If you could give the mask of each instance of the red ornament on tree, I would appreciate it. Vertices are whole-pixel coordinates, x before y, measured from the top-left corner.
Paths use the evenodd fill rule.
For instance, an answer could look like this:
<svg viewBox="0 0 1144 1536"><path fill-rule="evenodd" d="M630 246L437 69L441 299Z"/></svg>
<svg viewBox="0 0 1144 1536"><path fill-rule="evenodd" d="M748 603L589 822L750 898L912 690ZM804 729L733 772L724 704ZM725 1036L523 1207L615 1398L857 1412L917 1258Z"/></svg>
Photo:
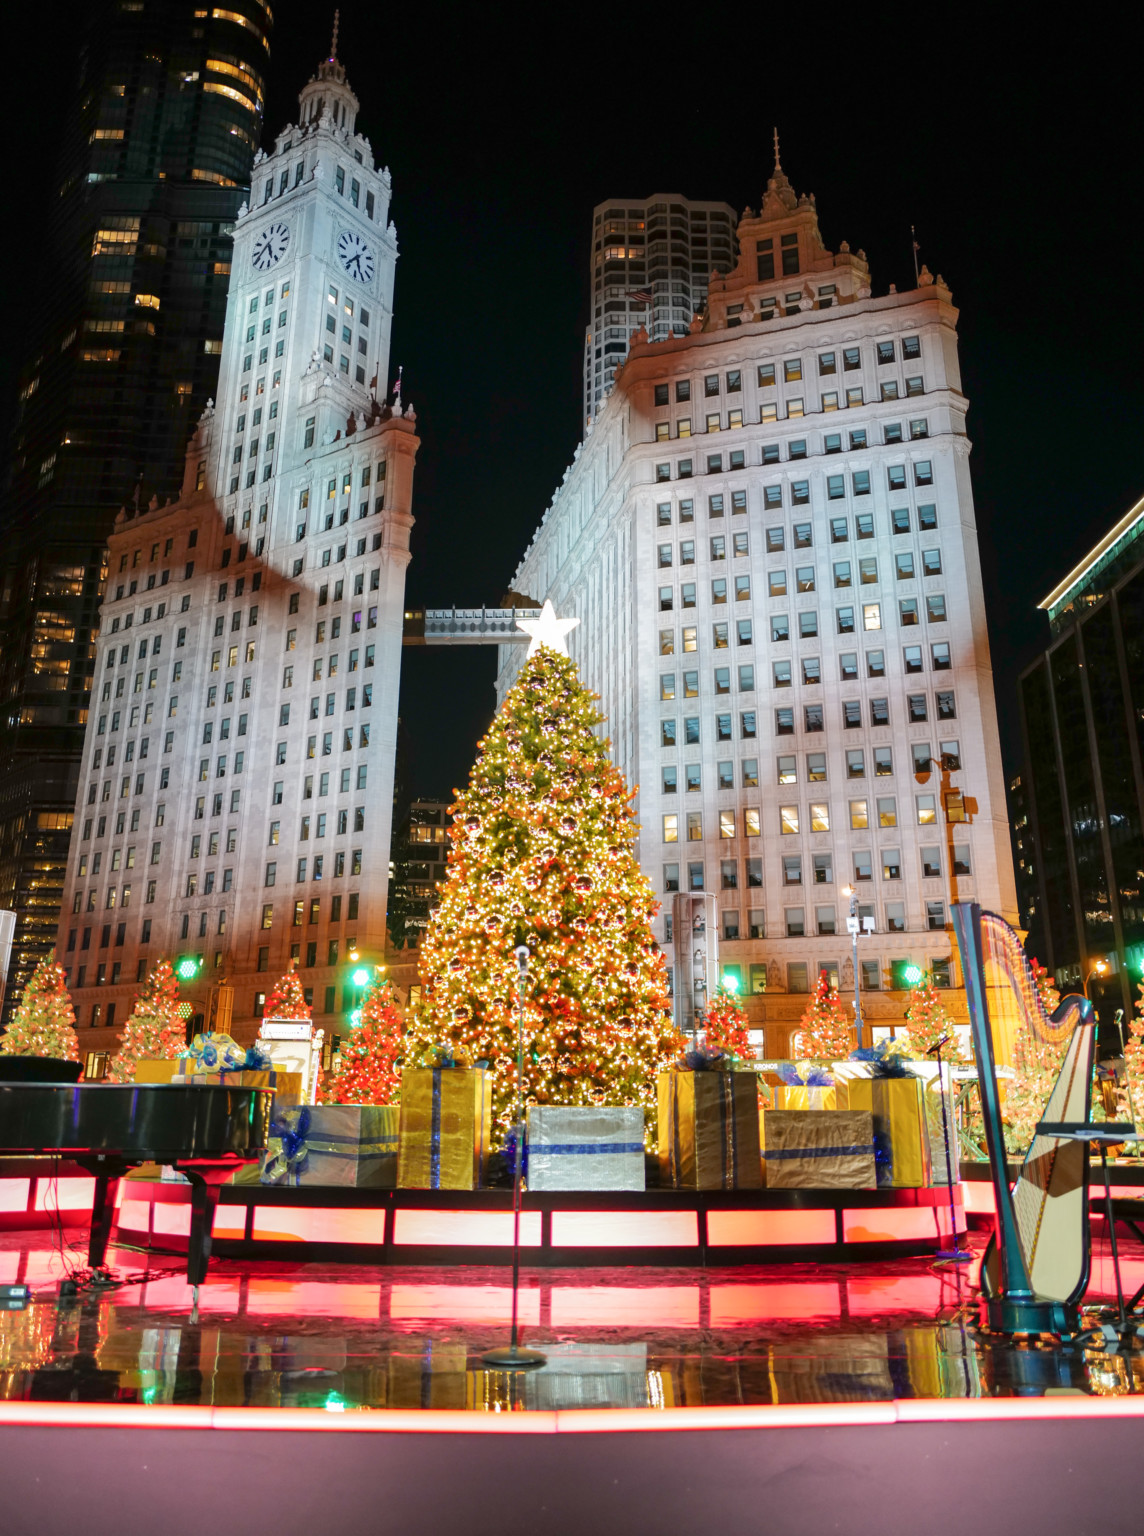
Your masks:
<svg viewBox="0 0 1144 1536"><path fill-rule="evenodd" d="M152 968L143 991L137 995L132 1012L126 1021L121 1039L108 1067L107 1080L118 1083L134 1082L138 1061L145 1059L174 1059L185 1046L185 1023L179 1012L179 984L169 963L162 958Z"/></svg>
<svg viewBox="0 0 1144 1536"><path fill-rule="evenodd" d="M383 982L369 986L361 1006L361 1025L343 1040L340 1053L341 1067L324 1085L323 1103L386 1105L395 1103L401 1081L395 1063L402 1046L403 1023L395 1003L390 985Z"/></svg>
<svg viewBox="0 0 1144 1536"><path fill-rule="evenodd" d="M838 1061L847 1059L855 1045L855 1030L845 1011L836 987L831 986L827 972L820 973L818 986L801 1019L797 1048L800 1056L817 1061Z"/></svg>
<svg viewBox="0 0 1144 1536"><path fill-rule="evenodd" d="M74 1011L62 969L56 962L54 948L39 964L26 985L19 1005L6 1031L0 1038L0 1051L6 1054L33 1056L75 1061L79 1059Z"/></svg>
<svg viewBox="0 0 1144 1536"><path fill-rule="evenodd" d="M705 1040L709 1050L719 1049L735 1057L750 1058L753 1054L749 1039L749 1027L746 1012L736 994L720 987L707 1008L704 1021Z"/></svg>
<svg viewBox="0 0 1144 1536"><path fill-rule="evenodd" d="M296 973L297 961L292 959L288 971L275 983L267 997L262 1016L267 1019L283 1019L310 1020L312 1016L311 1008L305 999L299 978Z"/></svg>

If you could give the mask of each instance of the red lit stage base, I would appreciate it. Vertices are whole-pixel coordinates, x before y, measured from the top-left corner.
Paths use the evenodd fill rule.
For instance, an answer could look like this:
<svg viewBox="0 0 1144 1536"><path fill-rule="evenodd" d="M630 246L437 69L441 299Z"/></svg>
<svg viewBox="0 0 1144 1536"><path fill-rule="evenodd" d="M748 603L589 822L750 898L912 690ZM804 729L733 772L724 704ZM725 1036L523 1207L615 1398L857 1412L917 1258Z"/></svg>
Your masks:
<svg viewBox="0 0 1144 1536"><path fill-rule="evenodd" d="M942 1247L951 1232L948 1193L944 1188L872 1191L668 1191L587 1193L525 1192L521 1219L522 1261L531 1266L756 1264L788 1261L834 1263L930 1253ZM213 1230L213 1253L221 1258L315 1260L329 1262L445 1265L508 1262L512 1243L511 1193L506 1190L440 1191L224 1186ZM122 1183L113 1241L184 1252L190 1217L189 1187L135 1180ZM965 1228L957 1189L958 1231Z"/></svg>

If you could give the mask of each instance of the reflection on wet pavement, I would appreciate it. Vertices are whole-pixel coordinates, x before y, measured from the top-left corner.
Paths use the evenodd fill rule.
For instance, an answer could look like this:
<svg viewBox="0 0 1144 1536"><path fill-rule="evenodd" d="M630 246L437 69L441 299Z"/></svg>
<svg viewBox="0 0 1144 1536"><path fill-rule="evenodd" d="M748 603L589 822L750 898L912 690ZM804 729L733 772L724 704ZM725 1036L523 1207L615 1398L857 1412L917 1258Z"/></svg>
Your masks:
<svg viewBox="0 0 1144 1536"><path fill-rule="evenodd" d="M524 1272L521 1302L523 1335L549 1355L546 1367L526 1377L485 1369L479 1354L505 1338L511 1300L506 1269L474 1267L428 1270L216 1262L201 1293L197 1320L178 1259L115 1249L108 1258L124 1285L65 1303L56 1295L67 1264L83 1267L78 1249L63 1258L47 1232L0 1235L0 1282L27 1282L35 1296L25 1311L0 1312L0 1399L331 1409L444 1408L482 1411L875 1401L899 1398L1122 1393L1144 1389L1144 1362L1072 1346L1020 1347L982 1333L975 1324L973 1274L916 1260L848 1267L799 1266L696 1270L597 1269ZM1122 1249L1126 1285L1133 1290L1144 1276L1144 1246ZM1097 1245L1091 1302L1111 1294L1111 1266Z"/></svg>

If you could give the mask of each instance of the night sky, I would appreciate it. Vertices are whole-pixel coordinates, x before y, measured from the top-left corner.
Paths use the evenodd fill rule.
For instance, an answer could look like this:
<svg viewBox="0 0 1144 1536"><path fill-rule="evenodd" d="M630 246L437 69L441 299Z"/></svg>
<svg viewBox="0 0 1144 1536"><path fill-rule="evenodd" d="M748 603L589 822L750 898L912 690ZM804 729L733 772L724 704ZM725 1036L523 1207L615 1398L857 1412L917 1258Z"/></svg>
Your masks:
<svg viewBox="0 0 1144 1536"><path fill-rule="evenodd" d="M856 12L673 12L642 7L382 6L351 0L343 5L339 53L362 104L359 126L392 173L399 245L392 366L404 365L405 398L416 406L423 443L415 480L410 605L497 603L578 442L592 205L663 191L757 207L771 167L771 124L779 125L784 167L797 192L815 192L826 246L845 240L869 253L875 293L913 285L909 225L915 223L923 260L950 283L958 308L978 525L1007 768L1019 767L1014 681L1048 635L1035 605L1144 490L1140 309L1142 245L1131 235L1142 143L1127 38L1085 36L1083 20L1049 37L1044 13L895 7ZM463 783L494 704L495 650L405 650L402 698L411 794L435 795ZM35 133L50 98L43 69L17 73L13 89L26 94L23 160L10 145L3 372L6 408L23 315L13 262L25 245L19 210L35 229L53 191L50 125ZM277 0L266 136L294 117L296 93L327 50L330 26L325 6ZM42 5L6 25L11 61L66 33L67 8ZM22 117L9 92L9 122Z"/></svg>

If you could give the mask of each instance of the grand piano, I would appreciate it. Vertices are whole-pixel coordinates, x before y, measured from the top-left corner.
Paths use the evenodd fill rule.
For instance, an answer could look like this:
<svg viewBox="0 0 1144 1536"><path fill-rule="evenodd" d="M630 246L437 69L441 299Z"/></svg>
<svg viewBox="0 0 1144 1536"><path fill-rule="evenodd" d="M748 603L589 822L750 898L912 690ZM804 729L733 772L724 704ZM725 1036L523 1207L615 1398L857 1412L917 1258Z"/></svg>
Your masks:
<svg viewBox="0 0 1144 1536"><path fill-rule="evenodd" d="M170 1166L185 1174L192 1186L192 1218L188 1247L187 1280L195 1288L206 1278L214 1219L221 1186L241 1165L256 1160L267 1144L274 1091L268 1088L174 1085L125 1085L94 1083L0 1081L0 1157L48 1154L66 1156L96 1177L87 1261L93 1270L103 1267L111 1229L120 1178L132 1168L148 1161Z"/></svg>

